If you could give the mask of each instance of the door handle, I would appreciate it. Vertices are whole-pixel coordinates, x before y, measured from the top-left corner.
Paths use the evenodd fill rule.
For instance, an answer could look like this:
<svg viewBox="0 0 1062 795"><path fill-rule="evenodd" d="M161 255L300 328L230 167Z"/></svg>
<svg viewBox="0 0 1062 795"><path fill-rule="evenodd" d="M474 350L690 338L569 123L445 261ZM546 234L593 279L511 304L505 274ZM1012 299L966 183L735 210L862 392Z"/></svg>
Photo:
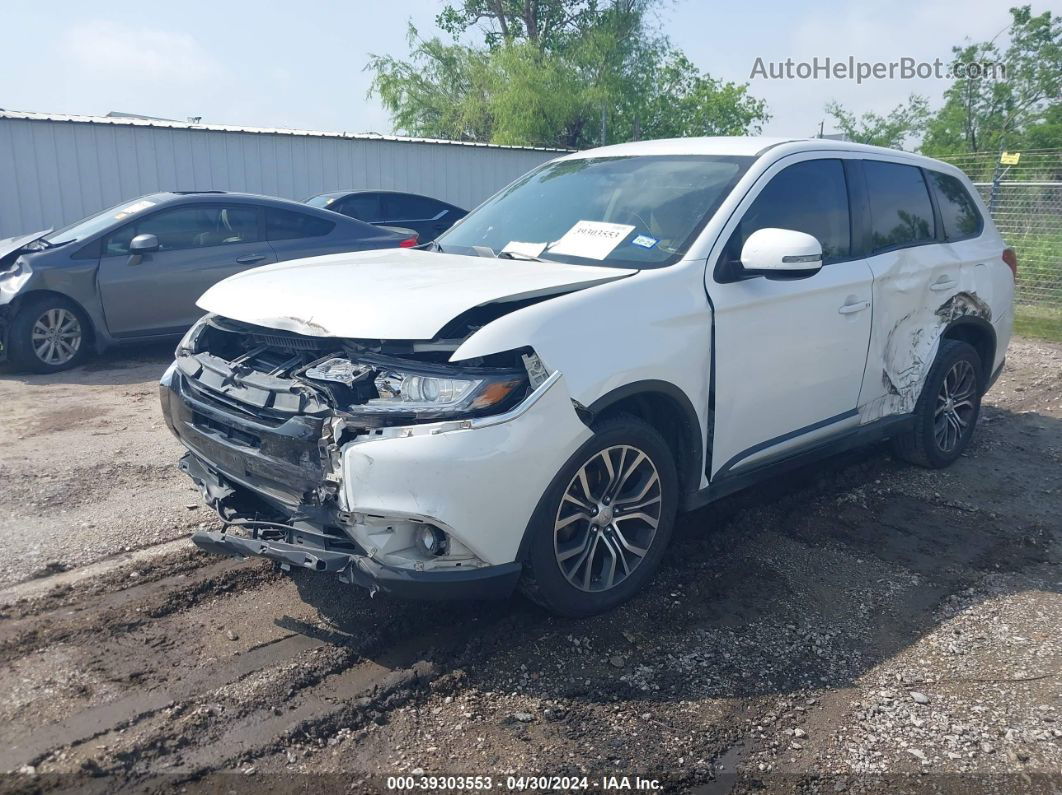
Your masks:
<svg viewBox="0 0 1062 795"><path fill-rule="evenodd" d="M838 311L841 314L852 314L866 309L871 306L871 302L867 300L853 303L847 303L841 306Z"/></svg>
<svg viewBox="0 0 1062 795"><path fill-rule="evenodd" d="M252 264L260 261L266 259L266 255L256 254L249 255L246 255L236 258L236 263L241 264Z"/></svg>
<svg viewBox="0 0 1062 795"><path fill-rule="evenodd" d="M931 291L941 291L948 290L956 286L957 281L948 276L944 276L929 286Z"/></svg>

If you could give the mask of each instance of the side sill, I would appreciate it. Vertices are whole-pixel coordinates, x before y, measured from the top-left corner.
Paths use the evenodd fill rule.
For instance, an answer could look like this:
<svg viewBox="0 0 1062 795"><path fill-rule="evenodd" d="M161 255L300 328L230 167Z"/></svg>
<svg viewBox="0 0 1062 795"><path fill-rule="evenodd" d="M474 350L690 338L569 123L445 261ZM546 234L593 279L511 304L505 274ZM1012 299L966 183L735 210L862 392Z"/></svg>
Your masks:
<svg viewBox="0 0 1062 795"><path fill-rule="evenodd" d="M877 442L908 430L914 425L914 415L906 414L881 419L827 440L813 447L773 461L768 462L749 470L719 476L706 487L688 495L683 508L687 511L695 510L771 477L775 477L800 467L835 455L845 451Z"/></svg>

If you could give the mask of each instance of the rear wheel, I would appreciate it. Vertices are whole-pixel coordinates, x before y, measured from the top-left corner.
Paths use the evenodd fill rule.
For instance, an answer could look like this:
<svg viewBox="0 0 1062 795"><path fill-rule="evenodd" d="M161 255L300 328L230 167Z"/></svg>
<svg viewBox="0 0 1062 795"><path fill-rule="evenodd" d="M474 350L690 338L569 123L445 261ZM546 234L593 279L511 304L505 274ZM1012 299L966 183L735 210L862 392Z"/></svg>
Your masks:
<svg viewBox="0 0 1062 795"><path fill-rule="evenodd" d="M533 599L552 611L567 616L585 616L609 610L632 596L651 579L668 545L677 509L678 489L675 465L666 443L651 426L634 417L619 416L595 425L595 435L565 464L542 498L529 527L530 544L522 589Z"/></svg>
<svg viewBox="0 0 1062 795"><path fill-rule="evenodd" d="M66 298L56 295L44 295L31 298L21 305L11 323L9 331L10 359L20 369L41 373L58 372L76 366L86 357L90 341L89 324L82 310Z"/></svg>
<svg viewBox="0 0 1062 795"><path fill-rule="evenodd" d="M911 431L893 439L894 450L899 457L922 466L937 468L948 466L959 457L969 444L979 415L983 385L983 376L980 358L976 350L967 343L955 340L942 340L937 357L927 376L923 390L915 410L915 424Z"/></svg>

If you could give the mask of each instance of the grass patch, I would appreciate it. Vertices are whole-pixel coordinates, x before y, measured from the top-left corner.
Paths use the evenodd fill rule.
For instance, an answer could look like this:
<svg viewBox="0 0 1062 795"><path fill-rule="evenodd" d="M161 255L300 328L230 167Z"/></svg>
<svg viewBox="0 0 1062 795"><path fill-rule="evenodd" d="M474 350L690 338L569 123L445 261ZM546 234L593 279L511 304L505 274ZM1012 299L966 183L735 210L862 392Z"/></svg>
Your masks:
<svg viewBox="0 0 1062 795"><path fill-rule="evenodd" d="M1058 308L1038 305L1028 305L1020 304L1015 307L1015 316L1013 330L1016 335L1047 340L1057 342L1062 342L1062 307Z"/></svg>

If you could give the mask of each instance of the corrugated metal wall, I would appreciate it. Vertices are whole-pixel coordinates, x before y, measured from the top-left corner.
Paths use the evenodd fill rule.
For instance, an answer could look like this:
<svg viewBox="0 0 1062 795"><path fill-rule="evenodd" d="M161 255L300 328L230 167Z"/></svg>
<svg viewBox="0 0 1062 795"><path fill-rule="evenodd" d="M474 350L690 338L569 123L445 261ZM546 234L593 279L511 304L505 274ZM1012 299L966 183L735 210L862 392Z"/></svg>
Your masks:
<svg viewBox="0 0 1062 795"><path fill-rule="evenodd" d="M0 117L0 238L62 226L117 203L151 192L170 190L225 190L250 192L300 200L325 191L348 188L394 189L426 194L469 209L524 172L559 153L537 150L263 132L243 132L80 121L38 120Z"/></svg>

